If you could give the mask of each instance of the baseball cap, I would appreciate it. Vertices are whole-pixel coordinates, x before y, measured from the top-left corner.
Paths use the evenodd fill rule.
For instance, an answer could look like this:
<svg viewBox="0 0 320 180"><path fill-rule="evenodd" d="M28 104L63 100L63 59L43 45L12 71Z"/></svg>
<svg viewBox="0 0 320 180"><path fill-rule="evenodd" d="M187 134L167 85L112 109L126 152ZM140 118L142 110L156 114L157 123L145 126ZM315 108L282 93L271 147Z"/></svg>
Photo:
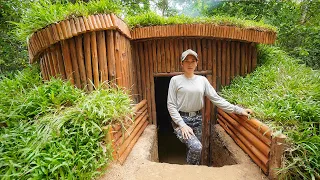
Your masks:
<svg viewBox="0 0 320 180"><path fill-rule="evenodd" d="M198 54L194 51L190 49L189 49L185 51L184 51L181 56L181 61L184 61L185 59L188 55L193 55L198 61L199 59L198 58Z"/></svg>

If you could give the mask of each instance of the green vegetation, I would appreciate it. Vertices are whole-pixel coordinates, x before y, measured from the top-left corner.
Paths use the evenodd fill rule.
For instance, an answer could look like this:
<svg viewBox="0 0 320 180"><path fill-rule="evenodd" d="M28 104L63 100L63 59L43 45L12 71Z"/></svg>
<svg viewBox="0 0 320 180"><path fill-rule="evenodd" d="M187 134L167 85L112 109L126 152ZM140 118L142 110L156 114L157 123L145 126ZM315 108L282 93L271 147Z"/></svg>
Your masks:
<svg viewBox="0 0 320 180"><path fill-rule="evenodd" d="M213 4L208 1L206 5L206 9L201 12L207 16L225 15L232 16L237 18L258 21L262 21L273 26L277 27L278 31L276 45L280 47L292 56L300 59L309 66L315 69L320 69L320 49L318 48L320 45L320 0L300 0L302 1L289 0L285 1L271 0L269 1L238 1Z"/></svg>
<svg viewBox="0 0 320 180"><path fill-rule="evenodd" d="M300 64L300 61L287 55L286 53L274 47L260 46L259 51L259 60L264 63L252 73L244 77L239 77L235 79L229 87L225 87L222 91L222 95L232 103L239 104L254 109L257 117L276 130L280 131L289 137L290 148L286 150L286 160L284 168L279 171L286 179L305 179L320 178L320 157L319 153L320 147L320 72Z"/></svg>
<svg viewBox="0 0 320 180"><path fill-rule="evenodd" d="M35 69L26 69L11 79L5 78L1 81L0 98L0 109L1 115L0 138L1 143L0 150L0 177L3 179L43 179L47 178L52 179L91 179L98 176L103 172L103 168L110 162L112 151L110 144L102 141L106 132L101 128L113 122L121 122L125 115L131 113L130 100L129 96L119 89L99 89L87 95L80 90L74 88L70 83L66 83L58 79L53 79L42 84L39 74Z"/></svg>
<svg viewBox="0 0 320 180"><path fill-rule="evenodd" d="M73 17L83 16L87 16L92 14L105 13L111 13L111 12L116 14L120 12L120 8L116 1L108 0L100 0L102 1L94 0L90 1L86 3L82 1L77 1L76 3L72 3L68 1L62 0L57 0L53 2L49 0L40 0L30 4L30 6L27 11L25 11L20 22L16 22L16 35L21 41L25 41L32 33L49 25L56 22Z"/></svg>
<svg viewBox="0 0 320 180"><path fill-rule="evenodd" d="M270 25L265 24L261 22L257 22L248 20L244 20L232 17L223 16L207 17L191 17L183 15L178 15L167 17L160 16L153 12L148 12L135 16L128 16L125 20L131 28L138 27L150 26L159 25L185 24L200 23L209 23L217 25L235 26L248 29L254 29L262 31L276 31L276 28Z"/></svg>

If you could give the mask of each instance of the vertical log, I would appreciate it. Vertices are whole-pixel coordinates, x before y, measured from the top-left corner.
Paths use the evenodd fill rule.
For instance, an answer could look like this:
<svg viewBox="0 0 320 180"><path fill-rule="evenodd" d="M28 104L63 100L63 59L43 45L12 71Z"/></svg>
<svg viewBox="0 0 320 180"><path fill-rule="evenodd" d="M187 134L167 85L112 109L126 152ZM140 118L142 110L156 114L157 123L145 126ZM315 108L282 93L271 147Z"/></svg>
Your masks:
<svg viewBox="0 0 320 180"><path fill-rule="evenodd" d="M141 82L142 78L141 76L141 72L140 57L138 51L139 50L138 43L134 43L133 46L135 54L134 58L135 57L134 61L136 64L137 75L137 79L136 82L137 80L138 91L139 101L143 100L142 99L142 87Z"/></svg>
<svg viewBox="0 0 320 180"><path fill-rule="evenodd" d="M202 39L202 62L203 62L202 65L202 70L208 70L207 58L208 54L207 41L206 39Z"/></svg>
<svg viewBox="0 0 320 180"><path fill-rule="evenodd" d="M171 62L170 58L171 60L170 55L170 46L169 39L165 39L164 43L165 41L165 47L166 55L165 53L166 57L166 72L170 72L171 70L170 65L171 67Z"/></svg>
<svg viewBox="0 0 320 180"><path fill-rule="evenodd" d="M226 59L227 49L226 49L227 47L227 43L224 39L222 42L222 56L221 60L222 58L221 65L221 85L224 86L226 85Z"/></svg>
<svg viewBox="0 0 320 180"><path fill-rule="evenodd" d="M75 37L76 43L76 48L78 64L79 68L80 76L80 81L81 87L82 89L86 89L87 90L86 86L87 84L86 70L85 69L83 53L82 41L82 37L80 34L79 36Z"/></svg>
<svg viewBox="0 0 320 180"><path fill-rule="evenodd" d="M157 59L156 57L157 65L157 71L154 72L162 72L161 65L161 45L160 41L161 42L160 40L156 40L156 47Z"/></svg>
<svg viewBox="0 0 320 180"><path fill-rule="evenodd" d="M178 70L179 72L182 71L181 68L181 55L184 50L183 47L183 39L179 39L179 59L177 63L178 63Z"/></svg>
<svg viewBox="0 0 320 180"><path fill-rule="evenodd" d="M150 84L150 88L151 96L150 94L151 112L149 116L152 118L152 124L157 125L156 118L156 111L155 94L154 82L154 78L153 73L154 75L153 68L153 57L155 57L153 53L153 49L152 42L155 42L153 41L148 41L150 42L148 46L149 46L149 59L148 63L149 65L149 72Z"/></svg>
<svg viewBox="0 0 320 180"><path fill-rule="evenodd" d="M231 47L230 51L231 57L231 63L230 76L230 80L234 79L235 73L235 43L233 40L231 43L230 49Z"/></svg>
<svg viewBox="0 0 320 180"><path fill-rule="evenodd" d="M97 47L97 43L96 32L91 32L91 53L93 72L93 81L95 88L98 88L99 84L99 65L98 60Z"/></svg>
<svg viewBox="0 0 320 180"><path fill-rule="evenodd" d="M222 52L221 45L221 40L217 40L217 77L216 86L217 86L216 90L218 91L220 90L221 82L221 56Z"/></svg>
<svg viewBox="0 0 320 180"><path fill-rule="evenodd" d="M153 59L152 57L153 65L153 71L154 73L157 72L157 64L158 66L157 62L157 58L156 60L157 56L157 51L155 39L154 41L153 39L151 44L152 50L152 55Z"/></svg>
<svg viewBox="0 0 320 180"><path fill-rule="evenodd" d="M161 39L160 42L161 52L160 50L161 54L161 70L162 68L161 72L164 72L162 73L166 72L166 62L165 47L165 43L164 39Z"/></svg>
<svg viewBox="0 0 320 180"><path fill-rule="evenodd" d="M208 65L207 69L210 70L212 70L213 66L212 68L213 63L213 59L212 54L213 51L212 46L212 42L214 42L210 39L207 40L208 46L207 50L208 52L208 59L207 57L208 61L207 59Z"/></svg>
<svg viewBox="0 0 320 180"><path fill-rule="evenodd" d="M170 60L170 68L171 66L170 70L171 68L170 72L175 72L175 63L174 52L174 48L173 39L169 39L169 43L170 49L169 48Z"/></svg>
<svg viewBox="0 0 320 180"><path fill-rule="evenodd" d="M230 71L231 67L230 68L231 64L230 56L231 58L230 53L230 41L225 42L227 43L226 46L226 80L225 78L226 82L225 82L226 84L224 85L229 85L230 83Z"/></svg>
<svg viewBox="0 0 320 180"><path fill-rule="evenodd" d="M205 98L204 116L204 118L202 124L202 146L203 144L202 153L202 164L204 165L208 165L209 163L209 152L210 128L210 118L211 104L210 100L206 97ZM209 82L212 82L212 75L208 75L207 78Z"/></svg>
<svg viewBox="0 0 320 180"><path fill-rule="evenodd" d="M141 87L143 98L141 99L147 99L146 90L147 92L146 85L146 77L145 60L144 55L143 50L144 52L143 46L143 42L139 42L138 44L139 54L141 69L140 68L141 72L141 78L142 82Z"/></svg>
<svg viewBox="0 0 320 180"><path fill-rule="evenodd" d="M93 79L92 70L91 53L91 38L89 33L85 33L84 36L84 49L85 59L86 73L88 88L89 91L92 91L93 89Z"/></svg>
<svg viewBox="0 0 320 180"><path fill-rule="evenodd" d="M255 68L257 67L257 47L255 42L252 47L252 71L256 69Z"/></svg>
<svg viewBox="0 0 320 180"><path fill-rule="evenodd" d="M69 46L71 54L71 58L73 70L76 86L79 88L81 88L80 78L78 62L77 57L76 48L74 40L74 38L72 38L68 40L69 42Z"/></svg>
<svg viewBox="0 0 320 180"><path fill-rule="evenodd" d="M281 168L282 157L284 152L284 147L286 136L285 136L282 134L278 136L273 136L272 139L270 154L269 159L269 179L276 180L274 179L278 179L277 173L277 169Z"/></svg>
<svg viewBox="0 0 320 180"><path fill-rule="evenodd" d="M58 70L59 70L58 67L58 63L56 57L56 52L54 46L51 46L48 51L48 53L49 59L51 60L52 68L53 72L54 70L54 75L56 78L60 76L60 74Z"/></svg>
<svg viewBox="0 0 320 180"><path fill-rule="evenodd" d="M108 73L109 75L108 79L113 82L116 78L116 71L115 54L115 50L114 43L115 45L114 36L114 31L112 30L108 31L107 32L107 36L106 40L107 44L107 55Z"/></svg>
<svg viewBox="0 0 320 180"><path fill-rule="evenodd" d="M143 43L144 47L145 66L144 68L146 72L145 75L146 73L146 86L148 109L149 118L149 122L152 123L151 118L152 118L151 116L152 112L151 105L151 94L150 90L151 92L150 86L151 82L150 81L150 73L149 69L150 69L149 65L148 61L149 63L149 58L148 54L149 50L149 41ZM167 42L166 44L168 44Z"/></svg>
<svg viewBox="0 0 320 180"><path fill-rule="evenodd" d="M241 57L241 62L240 64L241 68L240 75L243 76L245 75L246 71L246 48L245 43L241 43L240 45Z"/></svg>
<svg viewBox="0 0 320 180"><path fill-rule="evenodd" d="M70 82L74 85L73 69L72 64L71 58L70 55L69 44L67 40L63 40L62 42L61 40L61 46L63 57L65 67L66 75L67 79L71 81Z"/></svg>
<svg viewBox="0 0 320 180"><path fill-rule="evenodd" d="M178 39L174 39L174 45L173 43L174 49L174 60L175 68L173 72L178 72L179 70L179 58L180 54L179 50L178 46L179 48L179 41Z"/></svg>
<svg viewBox="0 0 320 180"><path fill-rule="evenodd" d="M107 81L108 81L108 69L107 60L106 49L105 32L103 31L98 31L97 34L97 38L98 52L99 70L99 74L101 74L101 78L102 82Z"/></svg>
<svg viewBox="0 0 320 180"><path fill-rule="evenodd" d="M236 58L235 61L236 61L235 64L236 64L235 71L235 76L239 76L241 71L241 53L240 42L234 42L236 43L235 46L235 50L236 50L235 54L236 52L235 57Z"/></svg>
<svg viewBox="0 0 320 180"><path fill-rule="evenodd" d="M216 90L217 86L217 81L216 83L217 77L217 45L216 40L212 40L212 50L210 48L210 51L212 51L212 73L213 78L212 85Z"/></svg>
<svg viewBox="0 0 320 180"><path fill-rule="evenodd" d="M249 43L247 47L247 55L248 69L248 73L251 73L252 69L252 56L251 58L252 54L251 49L252 43Z"/></svg>
<svg viewBox="0 0 320 180"><path fill-rule="evenodd" d="M57 42L55 46L57 53L57 58L59 71L61 75L61 76L63 79L67 79L66 75L64 62L62 56L61 45L58 43Z"/></svg>
<svg viewBox="0 0 320 180"><path fill-rule="evenodd" d="M115 35L114 39L115 47L115 60L116 74L116 78L117 84L118 86L122 86L123 85L122 82L121 72L120 61L121 56L120 51L120 36L119 32L115 31L114 35Z"/></svg>
<svg viewBox="0 0 320 180"><path fill-rule="evenodd" d="M196 39L197 49L198 57L199 59L197 69L198 71L202 71L203 58L202 55L201 40L202 39Z"/></svg>
<svg viewBox="0 0 320 180"><path fill-rule="evenodd" d="M40 63L41 73L44 80L47 80L47 74L45 70L43 59L44 58L40 58Z"/></svg>

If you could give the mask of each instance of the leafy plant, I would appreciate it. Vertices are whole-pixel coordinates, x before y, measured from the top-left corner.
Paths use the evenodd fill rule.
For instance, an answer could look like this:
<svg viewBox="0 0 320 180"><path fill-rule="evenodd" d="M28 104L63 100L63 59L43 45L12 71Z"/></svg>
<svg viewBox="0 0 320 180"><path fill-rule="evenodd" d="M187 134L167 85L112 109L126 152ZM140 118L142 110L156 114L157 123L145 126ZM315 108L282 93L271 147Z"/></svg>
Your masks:
<svg viewBox="0 0 320 180"><path fill-rule="evenodd" d="M254 72L244 77L239 77L235 79L229 87L225 87L222 91L222 95L231 102L245 106L254 109L256 116L262 120L276 131L280 131L289 137L290 148L286 149L286 159L284 167L278 172L282 173L283 178L290 179L311 179L320 175L320 157L318 152L320 147L320 72L300 64L300 60L290 57L283 51L278 48L260 45L259 48L259 58L261 66L257 68Z"/></svg>

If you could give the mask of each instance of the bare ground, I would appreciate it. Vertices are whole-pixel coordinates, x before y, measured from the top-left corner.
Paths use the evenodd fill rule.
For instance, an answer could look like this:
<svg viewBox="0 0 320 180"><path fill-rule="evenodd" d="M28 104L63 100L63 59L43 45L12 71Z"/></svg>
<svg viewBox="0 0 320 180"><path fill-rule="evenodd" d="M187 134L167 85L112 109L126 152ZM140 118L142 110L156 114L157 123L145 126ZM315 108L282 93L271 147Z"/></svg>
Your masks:
<svg viewBox="0 0 320 180"><path fill-rule="evenodd" d="M236 161L238 164L219 167L198 166L192 165L182 165L163 163L158 163L157 149L157 135L156 126L152 125L149 125L139 139L126 161L122 166L117 163L114 163L109 166L107 173L100 178L102 180L207 180L211 179L218 180L260 180L267 179L261 171L250 159L233 141L224 131L220 126L214 128L225 139L225 144L233 156L237 157Z"/></svg>

